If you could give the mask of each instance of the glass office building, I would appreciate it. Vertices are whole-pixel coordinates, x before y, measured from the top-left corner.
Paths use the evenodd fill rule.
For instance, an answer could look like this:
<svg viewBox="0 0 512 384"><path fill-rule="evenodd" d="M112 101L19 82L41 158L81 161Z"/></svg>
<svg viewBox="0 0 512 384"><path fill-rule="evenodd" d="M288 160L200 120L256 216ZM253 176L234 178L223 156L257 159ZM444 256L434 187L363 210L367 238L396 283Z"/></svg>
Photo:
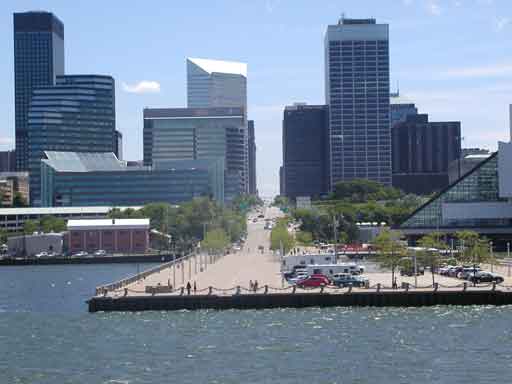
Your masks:
<svg viewBox="0 0 512 384"><path fill-rule="evenodd" d="M64 75L64 25L54 14L46 12L25 12L23 13L14 13L13 17L14 37L14 62L15 84L15 133L16 167L18 171L27 171L29 167L28 160L28 115L30 102L34 87L54 85L57 75Z"/></svg>
<svg viewBox="0 0 512 384"><path fill-rule="evenodd" d="M453 237L457 231L468 230L473 230L493 241L495 249L506 249L507 242L512 242L512 206L510 196L512 196L512 176L509 165L512 158L512 143L500 143L499 151L493 154L468 173L463 176L430 199L405 219L397 228L413 243L422 236L433 231L439 231L449 237Z"/></svg>
<svg viewBox="0 0 512 384"><path fill-rule="evenodd" d="M200 161L186 162L174 162L162 165L158 168L150 167L127 167L124 162L119 161L113 153L94 153L60 152L45 151L44 158L41 162L41 198L43 206L122 206L126 205L135 206L156 202L165 202L173 204L178 204L192 199L196 197L211 196L210 181L215 171L209 162Z"/></svg>
<svg viewBox="0 0 512 384"><path fill-rule="evenodd" d="M28 115L29 143L30 199L33 206L40 206L40 161L46 151L95 152L114 152L116 140L115 131L115 85L114 80L111 76L91 75L68 75L57 77L56 85L37 88L33 90L33 95Z"/></svg>
<svg viewBox="0 0 512 384"><path fill-rule="evenodd" d="M283 171L284 195L294 200L297 196L310 196L318 197L328 192L328 180L329 176L328 159L328 108L324 105L307 105L298 104L285 107L283 119L282 141L283 151Z"/></svg>
<svg viewBox="0 0 512 384"><path fill-rule="evenodd" d="M214 195L218 201L230 201L235 195L248 192L246 145L246 121L243 108L239 107L234 108L180 108L158 109L144 109L144 164L157 166L161 162L172 160L200 160L221 161L226 176L224 182L228 192Z"/></svg>
<svg viewBox="0 0 512 384"><path fill-rule="evenodd" d="M257 185L256 156L255 130L254 120L248 120L248 160L249 178L248 176L249 182L249 193L253 195L258 195Z"/></svg>
<svg viewBox="0 0 512 384"><path fill-rule="evenodd" d="M387 185L391 185L391 146L390 123L389 49L388 24L376 24L375 19L352 19L342 18L337 25L329 25L325 37L325 81L326 103L329 107L330 171L330 189L336 182L359 178L373 180Z"/></svg>

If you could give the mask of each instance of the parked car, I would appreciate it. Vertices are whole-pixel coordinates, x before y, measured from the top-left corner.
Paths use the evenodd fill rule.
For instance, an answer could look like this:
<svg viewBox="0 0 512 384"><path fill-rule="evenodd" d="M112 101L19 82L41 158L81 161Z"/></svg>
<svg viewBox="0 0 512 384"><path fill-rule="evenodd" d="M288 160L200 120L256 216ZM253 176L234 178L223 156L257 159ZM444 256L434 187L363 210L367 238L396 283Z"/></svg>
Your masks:
<svg viewBox="0 0 512 384"><path fill-rule="evenodd" d="M77 257L84 257L88 256L88 253L84 251L81 251L76 253L72 256Z"/></svg>
<svg viewBox="0 0 512 384"><path fill-rule="evenodd" d="M302 288L311 287L320 287L329 285L330 283L329 279L323 275L312 275L301 281L297 282L297 286L298 286Z"/></svg>
<svg viewBox="0 0 512 384"><path fill-rule="evenodd" d="M457 274L457 276L459 279L463 279L468 280L471 276L476 274L477 273L482 271L480 267L472 267L470 268L463 268L463 270Z"/></svg>
<svg viewBox="0 0 512 384"><path fill-rule="evenodd" d="M450 269L454 267L453 266L449 265L447 266L446 266L439 268L437 272L441 275L446 276L447 276Z"/></svg>
<svg viewBox="0 0 512 384"><path fill-rule="evenodd" d="M414 268L402 268L404 269L400 269L400 275L403 276L414 276ZM416 274L417 276L422 275L424 275L425 270L424 267L419 267L419 265L416 269Z"/></svg>
<svg viewBox="0 0 512 384"><path fill-rule="evenodd" d="M297 274L291 277L287 280L289 284L294 285L298 284L301 281L305 280L310 276L306 273L299 273L301 274Z"/></svg>
<svg viewBox="0 0 512 384"><path fill-rule="evenodd" d="M363 287L367 284L368 280L366 277L361 276L357 275L345 274L334 274L332 280L333 284L339 287L346 287L350 286L357 287Z"/></svg>
<svg viewBox="0 0 512 384"><path fill-rule="evenodd" d="M501 276L497 274L485 271L479 271L474 275L470 275L468 279L470 281L477 284L479 283L490 282L494 282L499 284L503 282L504 278Z"/></svg>
<svg viewBox="0 0 512 384"><path fill-rule="evenodd" d="M48 253L44 251L42 252L40 252L35 255L36 258L47 257L48 257Z"/></svg>
<svg viewBox="0 0 512 384"><path fill-rule="evenodd" d="M106 254L107 254L105 250L100 250L102 249L98 250L94 252L94 256L106 256Z"/></svg>

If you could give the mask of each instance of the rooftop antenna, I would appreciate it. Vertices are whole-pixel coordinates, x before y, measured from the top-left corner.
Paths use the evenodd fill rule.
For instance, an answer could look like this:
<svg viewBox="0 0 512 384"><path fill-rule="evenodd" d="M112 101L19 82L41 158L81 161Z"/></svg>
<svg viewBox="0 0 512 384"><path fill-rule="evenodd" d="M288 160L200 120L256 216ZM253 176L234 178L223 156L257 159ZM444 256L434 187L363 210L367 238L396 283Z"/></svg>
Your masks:
<svg viewBox="0 0 512 384"><path fill-rule="evenodd" d="M341 16L338 22L339 26L341 23L342 25L345 18L345 13L343 12L342 11Z"/></svg>

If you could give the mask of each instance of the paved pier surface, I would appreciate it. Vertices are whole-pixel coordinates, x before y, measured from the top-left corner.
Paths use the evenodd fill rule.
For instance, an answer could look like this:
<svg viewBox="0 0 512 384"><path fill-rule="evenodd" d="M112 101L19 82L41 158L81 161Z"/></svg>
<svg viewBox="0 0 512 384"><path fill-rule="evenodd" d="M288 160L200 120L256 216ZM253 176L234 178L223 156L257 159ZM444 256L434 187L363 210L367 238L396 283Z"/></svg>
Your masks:
<svg viewBox="0 0 512 384"><path fill-rule="evenodd" d="M280 271L280 258L269 250L270 240L270 230L264 230L265 219L260 219L254 224L251 218L248 223L248 235L243 249L235 253L219 257L212 265L208 262L204 268L207 255L192 257L183 263L183 267L170 267L128 286L129 294L133 295L145 291L146 286L166 285L170 284L176 287L180 287L190 281L192 285L195 281L198 291L211 286L221 289L226 289L238 286L249 287L249 280L257 280L260 287L266 284L273 287L282 287L282 282ZM283 215L275 206L265 209L265 218L274 218ZM263 254L258 248L261 244L264 248ZM202 263L203 271L199 271Z"/></svg>

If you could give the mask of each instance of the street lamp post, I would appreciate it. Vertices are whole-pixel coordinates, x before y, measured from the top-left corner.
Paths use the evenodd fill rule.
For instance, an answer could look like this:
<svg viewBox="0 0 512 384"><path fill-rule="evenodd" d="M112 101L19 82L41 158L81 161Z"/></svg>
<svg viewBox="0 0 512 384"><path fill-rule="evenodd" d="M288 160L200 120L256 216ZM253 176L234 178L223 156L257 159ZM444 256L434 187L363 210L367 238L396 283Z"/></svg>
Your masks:
<svg viewBox="0 0 512 384"><path fill-rule="evenodd" d="M507 258L508 272L507 274L509 278L511 276L511 272L510 255L510 242L507 242Z"/></svg>
<svg viewBox="0 0 512 384"><path fill-rule="evenodd" d="M493 243L491 240L489 243L490 248L491 264L491 272L493 272L493 265L494 267L493 258Z"/></svg>

